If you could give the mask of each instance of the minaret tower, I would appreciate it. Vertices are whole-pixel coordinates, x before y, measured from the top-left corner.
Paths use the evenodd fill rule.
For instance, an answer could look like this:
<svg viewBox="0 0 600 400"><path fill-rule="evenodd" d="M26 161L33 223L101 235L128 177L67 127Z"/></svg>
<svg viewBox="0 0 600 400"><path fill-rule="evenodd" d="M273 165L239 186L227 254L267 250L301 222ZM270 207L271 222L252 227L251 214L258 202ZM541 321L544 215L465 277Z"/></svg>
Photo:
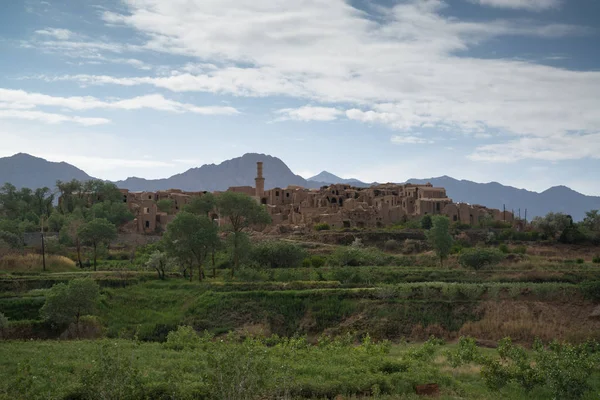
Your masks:
<svg viewBox="0 0 600 400"><path fill-rule="evenodd" d="M255 195L261 199L264 195L264 184L265 180L263 176L263 162L257 162L257 176L255 179Z"/></svg>

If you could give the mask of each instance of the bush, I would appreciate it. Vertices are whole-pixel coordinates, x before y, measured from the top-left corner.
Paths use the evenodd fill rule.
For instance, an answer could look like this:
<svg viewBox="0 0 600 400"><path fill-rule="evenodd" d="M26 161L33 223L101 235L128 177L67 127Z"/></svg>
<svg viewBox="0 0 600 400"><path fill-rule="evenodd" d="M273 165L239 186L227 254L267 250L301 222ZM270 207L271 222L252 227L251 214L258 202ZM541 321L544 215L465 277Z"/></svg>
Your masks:
<svg viewBox="0 0 600 400"><path fill-rule="evenodd" d="M309 258L309 259L313 267L318 268L323 267L326 263L326 258L322 256L314 255Z"/></svg>
<svg viewBox="0 0 600 400"><path fill-rule="evenodd" d="M388 240L384 243L384 247L385 251L387 251L394 252L399 250L400 248L400 244L398 241L391 239L389 240Z"/></svg>
<svg viewBox="0 0 600 400"><path fill-rule="evenodd" d="M330 230L330 225L326 223L319 223L314 226L314 228L317 232L318 231Z"/></svg>
<svg viewBox="0 0 600 400"><path fill-rule="evenodd" d="M593 257L592 262L595 263L600 263L600 255L595 255L597 256Z"/></svg>
<svg viewBox="0 0 600 400"><path fill-rule="evenodd" d="M9 323L8 318L7 319L1 311L0 313L0 337L1 339L4 335L4 334L8 328Z"/></svg>
<svg viewBox="0 0 600 400"><path fill-rule="evenodd" d="M395 257L389 255L375 248L363 248L351 246L347 246L343 247L338 247L331 256L330 261L333 265L342 266L375 266L391 265L395 261Z"/></svg>
<svg viewBox="0 0 600 400"><path fill-rule="evenodd" d="M168 333L166 343L163 343L165 347L172 350L185 350L194 349L200 346L202 341L200 337L194 329L190 326L179 326L176 331L172 331Z"/></svg>
<svg viewBox="0 0 600 400"><path fill-rule="evenodd" d="M303 261L307 256L307 251L301 247L292 243L281 241L272 241L258 244L251 251L250 259L262 267L279 268L296 268L301 266Z"/></svg>
<svg viewBox="0 0 600 400"><path fill-rule="evenodd" d="M584 259L580 258L577 258L576 261L577 264L584 264L585 260L584 262Z"/></svg>
<svg viewBox="0 0 600 400"><path fill-rule="evenodd" d="M422 246L420 241L412 239L406 239L403 244L402 253L405 254L409 254L418 253L422 250L421 249Z"/></svg>
<svg viewBox="0 0 600 400"><path fill-rule="evenodd" d="M458 261L462 266L478 270L486 266L496 264L503 260L506 256L500 250L489 248L475 248L471 249L465 249L460 255Z"/></svg>
<svg viewBox="0 0 600 400"><path fill-rule="evenodd" d="M591 300L596 301L600 301L600 281L587 281L580 284L579 287L581 291L585 298Z"/></svg>
<svg viewBox="0 0 600 400"><path fill-rule="evenodd" d="M478 361L480 356L477 348L475 339L467 337L461 336L458 343L456 350L452 351L447 351L446 354L449 364L454 368L473 362Z"/></svg>
<svg viewBox="0 0 600 400"><path fill-rule="evenodd" d="M501 244L498 248L502 253L507 254L511 252L506 244Z"/></svg>
<svg viewBox="0 0 600 400"><path fill-rule="evenodd" d="M133 362L133 354L127 355L123 354L123 350L111 343L106 342L102 345L96 362L93 363L93 368L84 372L80 382L83 398L90 399L94 398L111 399L130 399L143 397L143 387L141 375L139 371L135 366Z"/></svg>
<svg viewBox="0 0 600 400"><path fill-rule="evenodd" d="M512 249L512 253L518 254L522 254L522 255L526 254L527 250L527 247L525 246L518 246Z"/></svg>

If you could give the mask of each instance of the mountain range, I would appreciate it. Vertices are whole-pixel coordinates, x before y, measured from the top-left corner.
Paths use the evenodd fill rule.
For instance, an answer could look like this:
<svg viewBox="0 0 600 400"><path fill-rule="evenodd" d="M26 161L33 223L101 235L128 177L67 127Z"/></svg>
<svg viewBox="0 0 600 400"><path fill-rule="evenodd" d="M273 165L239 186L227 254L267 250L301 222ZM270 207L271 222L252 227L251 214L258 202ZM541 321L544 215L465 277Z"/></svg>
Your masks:
<svg viewBox="0 0 600 400"><path fill-rule="evenodd" d="M296 185L308 188L318 188L322 186L337 183L342 183L360 187L367 187L373 184L362 182L357 179L344 179L326 171L307 179L293 173L283 161L276 157L262 154L250 153L218 164L207 164L164 179L147 179L132 177L114 183L119 187L135 191L154 191L175 188L191 191L210 191L225 190L232 186L254 186L254 179L256 175L256 161L262 161L264 166L265 187L269 188ZM593 209L600 209L600 197L584 195L565 186L555 186L540 193L503 185L497 182L480 183L443 176L424 179L409 179L408 183L430 183L435 186L446 188L448 196L456 202L464 202L483 205L494 208L512 210L518 215L519 208L523 218L527 209L527 219L546 214L551 211L569 213L575 220L582 220L586 212ZM0 158L0 185L9 182L19 188L54 187L57 180L67 181L72 179L85 180L95 179L75 166L64 162L52 162L26 154L20 153L9 157Z"/></svg>

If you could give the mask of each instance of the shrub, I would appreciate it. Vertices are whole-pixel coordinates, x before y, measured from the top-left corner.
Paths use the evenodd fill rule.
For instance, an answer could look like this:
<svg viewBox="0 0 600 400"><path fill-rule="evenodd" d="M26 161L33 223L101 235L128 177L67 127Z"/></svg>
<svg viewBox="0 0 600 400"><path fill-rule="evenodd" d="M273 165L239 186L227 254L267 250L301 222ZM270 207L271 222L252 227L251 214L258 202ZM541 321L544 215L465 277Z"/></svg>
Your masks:
<svg viewBox="0 0 600 400"><path fill-rule="evenodd" d="M410 239L406 239L403 244L402 253L405 254L410 254L417 253L421 251L421 244L418 240Z"/></svg>
<svg viewBox="0 0 600 400"><path fill-rule="evenodd" d="M507 254L511 252L506 244L501 244L498 248L502 253Z"/></svg>
<svg viewBox="0 0 600 400"><path fill-rule="evenodd" d="M458 343L458 347L453 351L445 352L449 363L453 368L479 360L479 355L475 339L467 337L461 336Z"/></svg>
<svg viewBox="0 0 600 400"><path fill-rule="evenodd" d="M319 224L315 224L314 228L317 232L318 231L330 230L330 225L326 223L317 223Z"/></svg>
<svg viewBox="0 0 600 400"><path fill-rule="evenodd" d="M1 339L4 335L4 334L8 328L9 323L8 318L7 319L1 311L0 313L0 337Z"/></svg>
<svg viewBox="0 0 600 400"><path fill-rule="evenodd" d="M597 256L593 257L592 262L595 263L600 263L600 255L595 255Z"/></svg>
<svg viewBox="0 0 600 400"><path fill-rule="evenodd" d="M326 258L322 256L314 255L309 259L313 267L318 268L323 267L326 263Z"/></svg>
<svg viewBox="0 0 600 400"><path fill-rule="evenodd" d="M282 241L271 241L258 244L252 250L250 258L259 265L263 267L278 268L293 268L300 267L307 254L306 250L295 244Z"/></svg>
<svg viewBox="0 0 600 400"><path fill-rule="evenodd" d="M581 291L585 298L591 300L596 301L600 301L600 281L587 281L580 284L579 287Z"/></svg>
<svg viewBox="0 0 600 400"><path fill-rule="evenodd" d="M584 262L584 259L580 258L577 258L576 261L577 264L584 264L585 260Z"/></svg>
<svg viewBox="0 0 600 400"><path fill-rule="evenodd" d="M594 370L595 356L587 344L576 346L553 342L546 348L537 339L533 347L533 361L529 357L527 351L521 347L512 345L511 339L507 338L500 341L497 350L501 360L491 358L483 359L482 375L488 387L494 390L498 390L510 382L516 383L528 392L538 386L548 388L554 399L578 399L584 396L591 388L589 380Z"/></svg>
<svg viewBox="0 0 600 400"><path fill-rule="evenodd" d="M462 266L478 270L486 266L496 264L504 259L505 255L499 250L491 248L475 248L471 249L466 249L459 255L459 262Z"/></svg>
<svg viewBox="0 0 600 400"><path fill-rule="evenodd" d="M398 251L400 247L400 243L398 241L391 239L389 240L387 240L384 244L384 249L387 251L393 252Z"/></svg>
<svg viewBox="0 0 600 400"><path fill-rule="evenodd" d="M302 268L310 268L312 265L310 258L306 258L302 260Z"/></svg>
<svg viewBox="0 0 600 400"><path fill-rule="evenodd" d="M514 253L517 254L522 254L522 255L526 254L527 250L527 247L525 246L518 246L512 249L513 254Z"/></svg>
<svg viewBox="0 0 600 400"><path fill-rule="evenodd" d="M130 399L143 397L143 386L140 372L135 366L133 362L133 355L125 355L119 347L106 342L101 347L96 362L93 363L93 368L84 372L80 381L83 398L89 399L93 398L112 399Z"/></svg>
<svg viewBox="0 0 600 400"><path fill-rule="evenodd" d="M379 266L392 264L395 258L375 248L364 248L349 246L339 247L333 252L330 258L330 262L334 265L341 266L358 266L377 265Z"/></svg>
<svg viewBox="0 0 600 400"><path fill-rule="evenodd" d="M172 350L179 350L194 349L198 347L201 343L201 338L194 329L190 326L179 326L176 330L168 333L166 342L164 344L165 347Z"/></svg>

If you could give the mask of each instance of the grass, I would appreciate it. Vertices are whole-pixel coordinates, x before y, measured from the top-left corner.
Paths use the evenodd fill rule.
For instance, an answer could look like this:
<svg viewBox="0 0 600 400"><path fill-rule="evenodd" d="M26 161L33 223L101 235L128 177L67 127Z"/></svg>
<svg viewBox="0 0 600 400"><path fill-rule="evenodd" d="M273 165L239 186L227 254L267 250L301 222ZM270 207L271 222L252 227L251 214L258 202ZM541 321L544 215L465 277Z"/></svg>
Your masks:
<svg viewBox="0 0 600 400"><path fill-rule="evenodd" d="M317 346L307 346L302 340L276 341L267 346L258 342L206 342L181 351L171 350L160 344L121 340L83 341L0 342L0 399L75 398L91 388L121 399L142 398L142 393L153 398L220 398L218 390L251 387L253 395L258 395L262 398L277 398L287 396L295 398L376 397L395 399L416 399L415 386L433 382L440 386L440 399L548 399L552 396L543 386L527 393L515 385L509 385L498 392L487 389L480 375L478 366L470 364L453 369L447 362L444 352L454 349L454 345L432 346L428 344L392 346L389 350L377 345L352 345L344 340ZM135 396L128 397L126 393L118 397L113 393L123 381L123 377L115 376L111 369L131 378L128 382L137 391ZM600 388L597 372L591 379L592 391L583 399L592 399ZM233 372L245 364L250 367L245 373L243 383ZM228 380L217 388L220 373L227 373ZM491 349L481 349L482 353L492 355Z"/></svg>
<svg viewBox="0 0 600 400"><path fill-rule="evenodd" d="M0 257L0 271L4 272L39 273L43 272L43 259L42 255L34 254L10 254ZM69 258L58 255L46 255L46 272L58 272L75 271L78 269L75 262Z"/></svg>

